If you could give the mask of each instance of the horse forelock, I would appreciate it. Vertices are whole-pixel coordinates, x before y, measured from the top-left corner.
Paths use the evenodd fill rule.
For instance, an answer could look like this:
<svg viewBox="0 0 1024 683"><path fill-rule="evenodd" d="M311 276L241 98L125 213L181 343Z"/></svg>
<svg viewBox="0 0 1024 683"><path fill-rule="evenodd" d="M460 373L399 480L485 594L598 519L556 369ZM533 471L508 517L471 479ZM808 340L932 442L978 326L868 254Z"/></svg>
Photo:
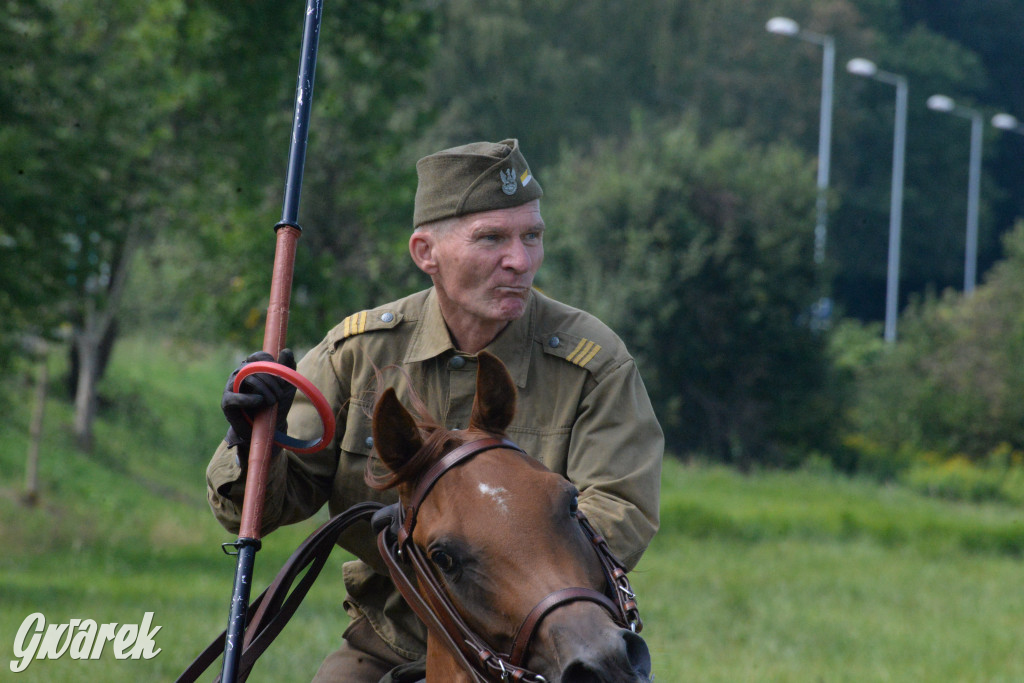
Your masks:
<svg viewBox="0 0 1024 683"><path fill-rule="evenodd" d="M489 437L503 437L505 434L493 434L477 430L450 430L431 422L417 424L424 438L423 447L397 471L393 473L391 486L409 485L413 487L427 471L438 461L455 448L471 441Z"/></svg>

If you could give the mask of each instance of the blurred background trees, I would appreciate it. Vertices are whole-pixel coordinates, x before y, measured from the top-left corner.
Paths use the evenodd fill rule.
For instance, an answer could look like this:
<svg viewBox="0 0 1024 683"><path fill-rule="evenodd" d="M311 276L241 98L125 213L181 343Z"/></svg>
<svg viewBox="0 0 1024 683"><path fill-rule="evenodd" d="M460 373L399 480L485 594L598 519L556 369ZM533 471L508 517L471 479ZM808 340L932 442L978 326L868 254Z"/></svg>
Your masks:
<svg viewBox="0 0 1024 683"><path fill-rule="evenodd" d="M805 157L788 145L755 146L740 133L725 130L703 144L691 119L672 125L638 126L627 138L610 140L587 155L567 155L544 178L563 195L546 213L550 226L543 288L557 298L580 303L621 332L645 373L646 383L669 441L743 467L755 459L763 463L784 463L798 442L826 444L839 414L830 397L824 337L813 330L809 314L821 288L805 226L813 221L814 191L803 179L811 172Z"/></svg>
<svg viewBox="0 0 1024 683"><path fill-rule="evenodd" d="M290 340L297 348L314 344L330 325L351 312L422 287L427 281L410 267L405 249L419 155L468 140L518 137L546 191L549 255L540 284L555 296L596 312L621 333L636 354L675 453L697 452L740 465L791 462L819 449L850 465L860 444L899 443L981 456L1002 444L1024 450L1008 397L1015 390L1012 276L1019 238L1002 239L1024 210L1023 136L985 129L979 273L993 276L972 298L961 298L969 134L966 121L927 110L923 101L938 91L986 112L1023 113L1024 0L964 4L948 0L771 0L659 0L622 4L547 0L355 1L326 2L306 173ZM26 335L66 339L74 361L69 382L82 407L75 435L87 449L97 381L119 334L131 332L258 346L284 175L303 3L160 0L140 5L114 1L13 0L0 18L0 189L0 366L11 364ZM852 57L866 57L910 81L901 304L912 302L893 349L879 344L873 323L883 316L894 93L841 68ZM837 40L837 63L826 263L813 264L813 208L821 75L820 48L766 33L765 21L778 14ZM812 312L823 294L837 305L828 328Z"/></svg>

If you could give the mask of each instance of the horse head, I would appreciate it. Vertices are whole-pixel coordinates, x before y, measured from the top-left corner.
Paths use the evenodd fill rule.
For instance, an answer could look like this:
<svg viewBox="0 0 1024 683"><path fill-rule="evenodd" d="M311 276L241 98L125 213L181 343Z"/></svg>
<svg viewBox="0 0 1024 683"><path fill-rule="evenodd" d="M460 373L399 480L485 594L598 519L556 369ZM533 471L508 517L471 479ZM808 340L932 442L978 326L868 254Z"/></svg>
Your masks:
<svg viewBox="0 0 1024 683"><path fill-rule="evenodd" d="M504 434L515 413L516 388L500 359L483 352L478 357L477 389L468 429L448 431L422 414L418 423L389 388L378 399L373 418L374 444L388 473L374 481L379 488L396 487L401 509L389 532L381 533L379 544L399 589L428 626L427 681L521 680L572 683L631 683L650 680L650 658L645 642L637 635L639 620L625 573L578 508L578 491L572 483L521 452Z"/></svg>

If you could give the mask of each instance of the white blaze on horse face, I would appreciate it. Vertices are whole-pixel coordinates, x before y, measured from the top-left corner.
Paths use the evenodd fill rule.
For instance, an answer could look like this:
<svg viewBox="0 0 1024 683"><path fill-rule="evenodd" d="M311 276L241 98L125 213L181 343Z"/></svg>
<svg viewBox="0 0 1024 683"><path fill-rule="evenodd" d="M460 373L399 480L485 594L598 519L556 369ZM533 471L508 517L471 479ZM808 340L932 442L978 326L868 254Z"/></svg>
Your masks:
<svg viewBox="0 0 1024 683"><path fill-rule="evenodd" d="M508 491L501 487L493 487L481 481L478 485L478 489L482 495L491 498L503 513L508 514L509 510L507 503L507 497Z"/></svg>

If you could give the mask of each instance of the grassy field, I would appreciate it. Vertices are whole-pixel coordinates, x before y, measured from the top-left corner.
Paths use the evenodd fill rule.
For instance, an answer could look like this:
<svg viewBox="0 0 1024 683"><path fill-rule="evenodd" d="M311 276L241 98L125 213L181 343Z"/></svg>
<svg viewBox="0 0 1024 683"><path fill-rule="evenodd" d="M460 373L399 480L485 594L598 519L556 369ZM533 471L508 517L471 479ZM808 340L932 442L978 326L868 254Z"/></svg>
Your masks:
<svg viewBox="0 0 1024 683"><path fill-rule="evenodd" d="M663 528L633 576L659 681L951 681L1021 681L1024 676L1018 641L1024 625L1024 510L1010 506L957 504L925 498L906 490L814 471L744 475L713 466L689 466L670 459L663 480ZM237 361L229 352L129 341L120 345L104 389L105 403L93 456L76 453L70 444L68 406L54 398L49 402L41 466L42 504L30 509L20 503L31 396L30 384L15 377L0 387L11 404L0 434L0 681L171 681L225 625L235 562L218 545L234 539L213 521L204 499L204 465L223 428L217 404L224 375ZM96 661L35 661L20 675L9 672L15 634L25 617L41 611L52 624L85 617L100 622L138 623L151 611L160 654L150 660L116 660L110 654ZM339 573L343 556L337 552L292 623L256 667L252 681L308 681L345 626ZM269 535L257 559L256 589L261 589L294 548L322 519Z"/></svg>

